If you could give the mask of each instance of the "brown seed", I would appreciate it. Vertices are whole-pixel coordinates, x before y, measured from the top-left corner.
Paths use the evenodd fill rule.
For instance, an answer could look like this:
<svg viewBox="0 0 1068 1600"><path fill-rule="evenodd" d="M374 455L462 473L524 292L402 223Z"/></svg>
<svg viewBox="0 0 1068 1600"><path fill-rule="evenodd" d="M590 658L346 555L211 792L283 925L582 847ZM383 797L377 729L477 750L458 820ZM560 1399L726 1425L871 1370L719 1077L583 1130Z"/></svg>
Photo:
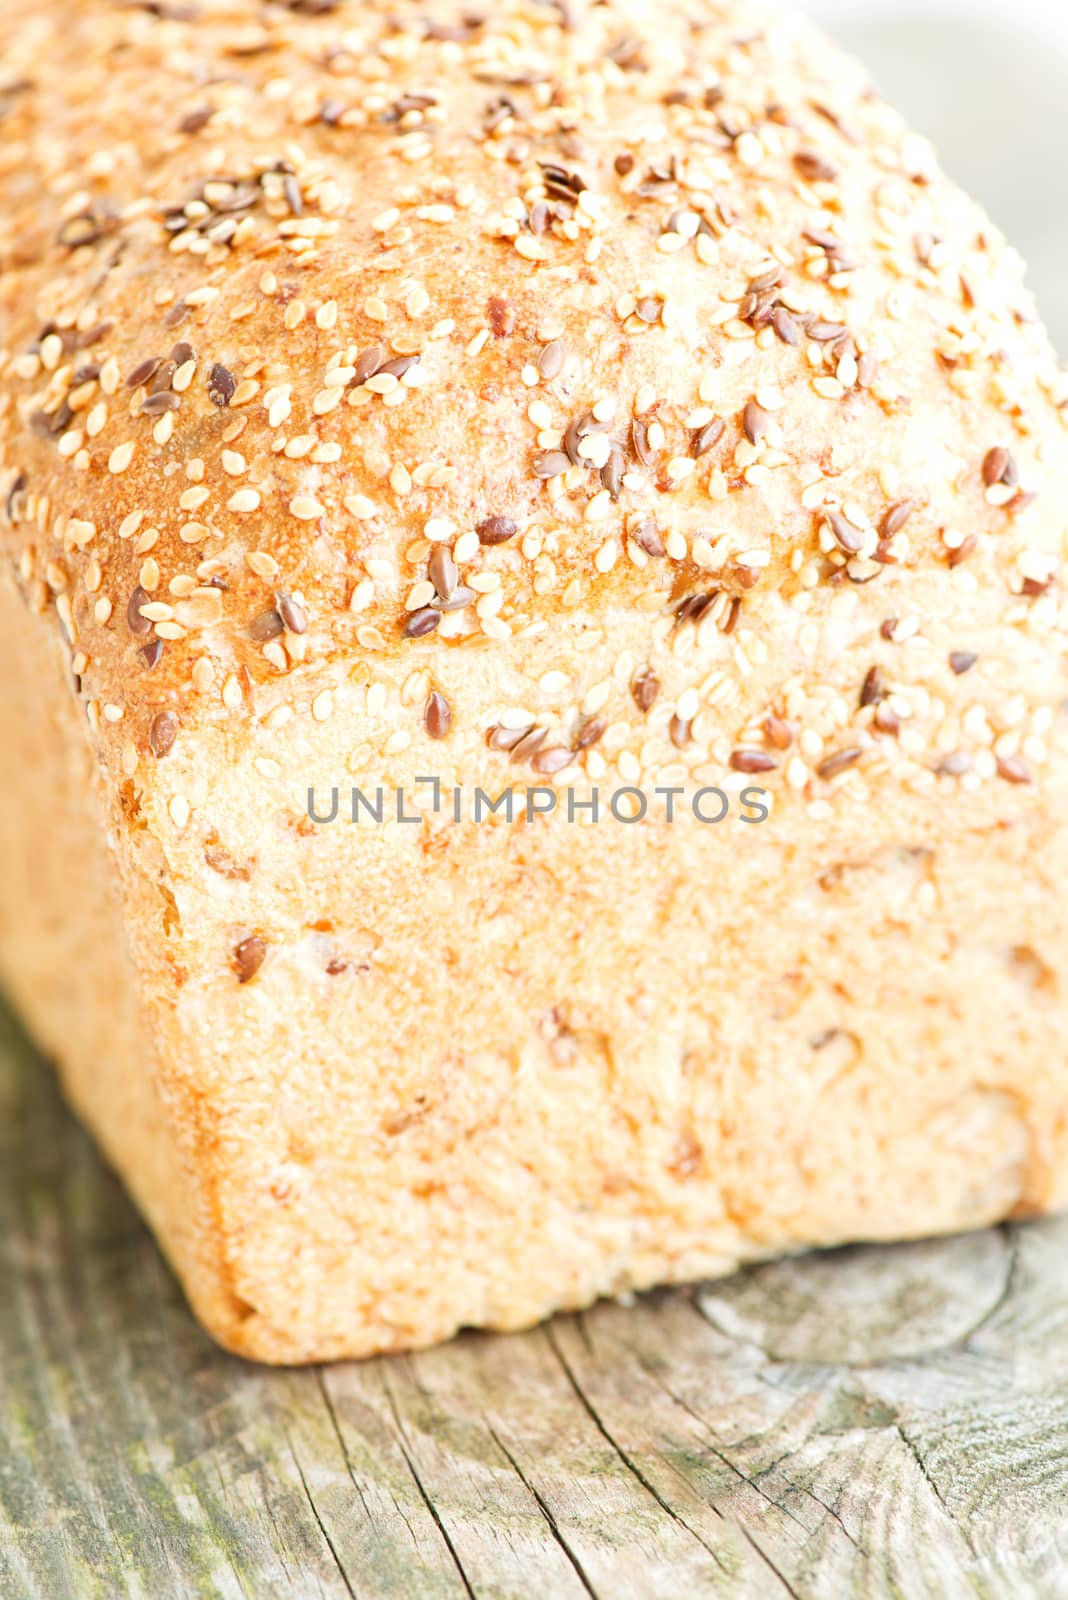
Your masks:
<svg viewBox="0 0 1068 1600"><path fill-rule="evenodd" d="M801 341L801 332L795 319L785 308L780 306L773 311L771 320L773 329L781 342L790 346L798 346Z"/></svg>
<svg viewBox="0 0 1068 1600"><path fill-rule="evenodd" d="M803 150L796 153L794 157L794 165L800 175L808 181L833 182L837 175L836 169L827 161L817 153Z"/></svg>
<svg viewBox="0 0 1068 1600"><path fill-rule="evenodd" d="M652 465L655 460L655 452L650 448L648 440L648 425L641 419L633 419L631 427L631 442L634 453L641 465L648 467Z"/></svg>
<svg viewBox="0 0 1068 1600"><path fill-rule="evenodd" d="M169 390L177 368L177 364L169 358L161 363L156 373L149 384L149 394L154 396Z"/></svg>
<svg viewBox="0 0 1068 1600"><path fill-rule="evenodd" d="M879 364L877 356L869 350L862 353L858 360L858 383L859 387L866 390L872 388L878 376L879 370Z"/></svg>
<svg viewBox="0 0 1068 1600"><path fill-rule="evenodd" d="M968 672L978 661L978 654L970 651L952 651L948 658L951 669L955 675L962 675Z"/></svg>
<svg viewBox="0 0 1068 1600"><path fill-rule="evenodd" d="M552 775L571 765L574 759L574 754L570 749L560 746L541 750L533 756L532 767L538 773L544 775Z"/></svg>
<svg viewBox="0 0 1068 1600"><path fill-rule="evenodd" d="M609 493L613 500L617 500L620 492L625 466L624 458L618 449L613 449L608 460L602 468L600 474L602 485Z"/></svg>
<svg viewBox="0 0 1068 1600"><path fill-rule="evenodd" d="M209 399L218 407L223 408L228 407L237 387L236 380L232 372L221 364L215 363L210 371L208 389Z"/></svg>
<svg viewBox="0 0 1068 1600"><path fill-rule="evenodd" d="M7 495L5 505L5 513L8 520L13 525L17 524L20 519L24 509L23 496L27 486L27 479L25 473L20 470L10 488Z"/></svg>
<svg viewBox="0 0 1068 1600"><path fill-rule="evenodd" d="M649 297L642 300L636 305L636 313L640 320L648 325L654 325L660 322L663 312L663 304L661 300Z"/></svg>
<svg viewBox="0 0 1068 1600"><path fill-rule="evenodd" d="M655 559L665 556L665 546L659 531L651 518L647 518L636 528L631 530L630 535L636 545L646 554Z"/></svg>
<svg viewBox="0 0 1068 1600"><path fill-rule="evenodd" d="M750 443L756 445L765 435L771 420L767 412L753 399L746 403L743 413L743 429Z"/></svg>
<svg viewBox="0 0 1068 1600"><path fill-rule="evenodd" d="M840 338L849 331L844 325L817 318L809 321L806 326L806 334L812 341L820 343L830 343Z"/></svg>
<svg viewBox="0 0 1068 1600"><path fill-rule="evenodd" d="M508 516L494 515L484 519L475 527L480 543L485 546L493 546L505 543L514 537L518 531L518 524Z"/></svg>
<svg viewBox="0 0 1068 1600"><path fill-rule="evenodd" d="M884 697L885 691L881 672L877 665L873 665L869 670L866 676L861 690L859 703L861 707L865 707L877 704Z"/></svg>
<svg viewBox="0 0 1068 1600"><path fill-rule="evenodd" d="M495 337L505 337L513 333L516 325L516 314L514 309L506 299L500 296L491 296L487 304L487 315L491 330Z"/></svg>
<svg viewBox="0 0 1068 1600"><path fill-rule="evenodd" d="M778 750L785 750L791 747L793 740L793 731L789 723L784 719L770 713L765 719L763 726L765 735L771 745Z"/></svg>
<svg viewBox="0 0 1068 1600"><path fill-rule="evenodd" d="M215 107L210 105L203 105L188 112L179 122L179 132L189 135L196 134L204 128L214 115Z"/></svg>
<svg viewBox="0 0 1068 1600"><path fill-rule="evenodd" d="M179 341L172 348L169 359L174 363L175 369L195 359L196 354L192 345L187 341Z"/></svg>
<svg viewBox="0 0 1068 1600"><path fill-rule="evenodd" d="M452 711L448 701L439 691L433 691L427 700L424 713L424 720L428 736L435 740L444 739L449 733L452 722Z"/></svg>
<svg viewBox="0 0 1068 1600"><path fill-rule="evenodd" d="M841 253L843 249L842 242L834 235L827 230L808 228L803 231L803 238L832 256Z"/></svg>
<svg viewBox="0 0 1068 1600"><path fill-rule="evenodd" d="M152 624L148 619L141 615L141 607L150 603L150 595L141 585L137 585L132 592L128 603L127 614L127 620L130 631L136 636L143 636L151 632Z"/></svg>
<svg viewBox="0 0 1068 1600"><path fill-rule="evenodd" d="M275 596L278 613L285 628L290 632L297 635L304 634L308 627L308 619L304 608L287 593L280 591Z"/></svg>
<svg viewBox="0 0 1068 1600"><path fill-rule="evenodd" d="M430 607L423 607L410 614L406 619L403 632L407 638L422 638L435 631L439 626L442 615L440 610Z"/></svg>
<svg viewBox="0 0 1068 1600"><path fill-rule="evenodd" d="M817 774L821 779L828 780L851 767L861 758L863 751L855 746L837 752L823 759L817 766Z"/></svg>
<svg viewBox="0 0 1068 1600"><path fill-rule="evenodd" d="M262 966L268 950L265 941L258 936L252 935L243 940L234 948L232 961L233 967L241 984L249 982L256 974Z"/></svg>
<svg viewBox="0 0 1068 1600"><path fill-rule="evenodd" d="M131 390L136 389L146 384L154 375L162 364L162 358L157 356L144 360L132 369L126 380L126 386Z"/></svg>
<svg viewBox="0 0 1068 1600"><path fill-rule="evenodd" d="M540 377L546 381L552 381L560 375L565 365L566 359L566 349L561 340L554 340L543 348L540 353L537 365Z"/></svg>
<svg viewBox="0 0 1068 1600"><path fill-rule="evenodd" d="M708 452L719 440L725 432L725 424L722 419L714 418L692 434L690 452L693 458L698 459Z"/></svg>
<svg viewBox="0 0 1068 1600"><path fill-rule="evenodd" d="M660 686L659 680L651 669L646 668L633 679L631 685L631 693L637 707L644 714L649 712L658 697Z"/></svg>
<svg viewBox="0 0 1068 1600"><path fill-rule="evenodd" d="M864 542L864 536L841 512L832 509L826 513L826 519L839 546L850 555L860 551Z"/></svg>
<svg viewBox="0 0 1068 1600"><path fill-rule="evenodd" d="M263 643L277 637L284 631L285 625L278 610L272 608L261 613L251 621L248 631L250 638L256 642Z"/></svg>
<svg viewBox="0 0 1068 1600"><path fill-rule="evenodd" d="M1028 784L1033 781L1031 773L1023 759L1017 754L997 760L997 769L999 776L1006 781L1015 784Z"/></svg>
<svg viewBox="0 0 1068 1600"><path fill-rule="evenodd" d="M443 612L451 612L463 609L476 600L476 592L466 585L459 585L447 600L443 598L438 608Z"/></svg>
<svg viewBox="0 0 1068 1600"><path fill-rule="evenodd" d="M398 356L395 361L386 361L378 369L379 373L384 373L391 378L403 378L405 373L410 371L419 365L419 356Z"/></svg>
<svg viewBox="0 0 1068 1600"><path fill-rule="evenodd" d="M749 774L761 773L775 770L778 764L775 758L766 752L755 749L739 749L732 752L729 763L731 768L736 771Z"/></svg>
<svg viewBox="0 0 1068 1600"><path fill-rule="evenodd" d="M428 561L428 578L433 583L436 593L442 601L448 601L455 593L458 582L458 569L450 551L445 546L439 545L432 552Z"/></svg>
<svg viewBox="0 0 1068 1600"><path fill-rule="evenodd" d="M582 723L574 740L575 751L580 751L589 748L598 742L606 730L607 724L604 719L590 717Z"/></svg>
<svg viewBox="0 0 1068 1600"><path fill-rule="evenodd" d="M175 712L165 711L156 715L150 726L149 735L149 744L155 756L161 759L169 754L175 743L179 729L179 720Z"/></svg>
<svg viewBox="0 0 1068 1600"><path fill-rule="evenodd" d="M676 748L683 749L690 743L692 724L690 720L683 719L676 714L671 719L669 726L669 735L672 743Z"/></svg>
<svg viewBox="0 0 1068 1600"><path fill-rule="evenodd" d="M164 646L163 641L157 637L142 646L138 652L147 670L152 670L157 666L163 654Z"/></svg>
<svg viewBox="0 0 1068 1600"><path fill-rule="evenodd" d="M522 733L516 742L508 747L513 759L517 761L527 761L541 748L547 737L547 730L533 726Z"/></svg>
<svg viewBox="0 0 1068 1600"><path fill-rule="evenodd" d="M535 476L542 479L552 479L566 472L571 464L568 455L559 450L550 450L539 453L534 459L533 468Z"/></svg>
<svg viewBox="0 0 1068 1600"><path fill-rule="evenodd" d="M884 538L893 537L905 524L917 508L917 502L910 499L904 499L894 503L889 507L882 520L880 531Z"/></svg>
<svg viewBox="0 0 1068 1600"><path fill-rule="evenodd" d="M873 721L876 728L880 731L895 737L900 731L900 719L897 713L889 703L884 701L877 706Z"/></svg>
<svg viewBox="0 0 1068 1600"><path fill-rule="evenodd" d="M764 294L769 290L782 284L784 274L782 267L774 267L750 279L748 283L748 294L758 296Z"/></svg>
<svg viewBox="0 0 1068 1600"><path fill-rule="evenodd" d="M496 751L509 752L513 751L524 738L534 731L533 726L522 729L509 729L499 726L494 726L487 731L486 740L488 747Z"/></svg>
<svg viewBox="0 0 1068 1600"><path fill-rule="evenodd" d="M377 374L383 365L388 359L388 352L380 344L368 348L359 353L354 363L354 385L360 386Z"/></svg>
<svg viewBox="0 0 1068 1600"><path fill-rule="evenodd" d="M988 487L1001 483L1012 487L1019 481L1019 472L1015 461L1009 450L1003 446L996 446L988 450L982 463L982 475L984 484Z"/></svg>
<svg viewBox="0 0 1068 1600"><path fill-rule="evenodd" d="M960 546L950 552L948 563L951 569L961 564L971 556L978 547L978 536L974 534L968 534Z"/></svg>
<svg viewBox="0 0 1068 1600"><path fill-rule="evenodd" d="M164 390L147 396L142 405L141 410L142 414L148 416L158 416L168 412L177 412L181 406L181 396L169 390Z"/></svg>
<svg viewBox="0 0 1068 1600"><path fill-rule="evenodd" d="M583 459L579 452L579 445L587 430L584 425L585 418L575 418L569 424L566 430L563 443L565 453L571 465L583 465Z"/></svg>

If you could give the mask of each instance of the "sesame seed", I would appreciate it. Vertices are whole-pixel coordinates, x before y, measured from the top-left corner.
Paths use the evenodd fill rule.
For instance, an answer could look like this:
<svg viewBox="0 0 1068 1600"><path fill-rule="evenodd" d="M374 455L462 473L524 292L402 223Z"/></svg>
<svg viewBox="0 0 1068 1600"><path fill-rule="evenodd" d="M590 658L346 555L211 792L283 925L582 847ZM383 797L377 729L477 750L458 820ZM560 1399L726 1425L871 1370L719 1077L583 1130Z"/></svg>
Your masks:
<svg viewBox="0 0 1068 1600"><path fill-rule="evenodd" d="M325 508L314 496L296 496L289 504L290 513L297 519L303 521L312 521L316 520L325 514Z"/></svg>
<svg viewBox="0 0 1068 1600"><path fill-rule="evenodd" d="M108 462L108 469L111 474L118 475L124 472L131 463L134 453L136 444L132 441L127 441L112 450Z"/></svg>

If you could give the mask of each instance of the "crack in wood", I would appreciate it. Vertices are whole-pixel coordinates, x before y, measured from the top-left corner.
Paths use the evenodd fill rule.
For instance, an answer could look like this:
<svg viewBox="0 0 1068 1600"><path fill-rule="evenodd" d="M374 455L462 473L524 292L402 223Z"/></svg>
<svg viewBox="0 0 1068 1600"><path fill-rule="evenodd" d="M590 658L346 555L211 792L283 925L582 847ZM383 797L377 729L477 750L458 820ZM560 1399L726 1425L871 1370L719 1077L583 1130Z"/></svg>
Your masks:
<svg viewBox="0 0 1068 1600"><path fill-rule="evenodd" d="M583 1587L593 1600L599 1600L598 1594L578 1558L570 1547L544 1498L525 1475L515 1458L507 1448L494 1428L487 1422L487 1430L494 1442L534 1501L546 1523L554 1540L558 1544L577 1575Z"/></svg>

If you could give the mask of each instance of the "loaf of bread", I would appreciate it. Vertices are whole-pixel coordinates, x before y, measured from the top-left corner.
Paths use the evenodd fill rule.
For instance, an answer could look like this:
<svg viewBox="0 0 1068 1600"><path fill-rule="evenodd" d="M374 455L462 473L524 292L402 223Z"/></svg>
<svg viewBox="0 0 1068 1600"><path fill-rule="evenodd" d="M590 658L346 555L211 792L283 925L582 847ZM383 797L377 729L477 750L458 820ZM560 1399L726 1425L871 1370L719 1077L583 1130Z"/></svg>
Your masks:
<svg viewBox="0 0 1068 1600"><path fill-rule="evenodd" d="M1068 393L1009 249L854 67L797 17L738 0L6 0L0 12L0 607L3 627L0 975L80 1112L140 1203L208 1329L235 1352L293 1363L422 1345L467 1324L511 1329L603 1295L720 1273L775 1251L965 1229L1067 1200L1068 750L1062 561L1068 517Z"/></svg>

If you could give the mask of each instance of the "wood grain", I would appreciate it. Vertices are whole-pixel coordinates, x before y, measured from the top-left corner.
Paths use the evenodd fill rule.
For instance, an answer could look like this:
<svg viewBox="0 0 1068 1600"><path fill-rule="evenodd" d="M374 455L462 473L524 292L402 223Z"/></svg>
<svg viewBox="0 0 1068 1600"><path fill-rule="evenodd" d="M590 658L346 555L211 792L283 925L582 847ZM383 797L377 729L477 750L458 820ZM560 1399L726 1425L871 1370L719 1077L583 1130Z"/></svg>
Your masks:
<svg viewBox="0 0 1068 1600"><path fill-rule="evenodd" d="M62 1105L53 1079L10 1019L0 1013L0 1588L4 1600L215 1600L336 1600L678 1600L964 1600L1068 1595L1068 1221L1049 1221L932 1243L841 1251L770 1264L690 1292L647 1296L631 1307L608 1304L514 1338L468 1335L429 1353L318 1370L261 1371L218 1352L198 1329L130 1203Z"/></svg>

